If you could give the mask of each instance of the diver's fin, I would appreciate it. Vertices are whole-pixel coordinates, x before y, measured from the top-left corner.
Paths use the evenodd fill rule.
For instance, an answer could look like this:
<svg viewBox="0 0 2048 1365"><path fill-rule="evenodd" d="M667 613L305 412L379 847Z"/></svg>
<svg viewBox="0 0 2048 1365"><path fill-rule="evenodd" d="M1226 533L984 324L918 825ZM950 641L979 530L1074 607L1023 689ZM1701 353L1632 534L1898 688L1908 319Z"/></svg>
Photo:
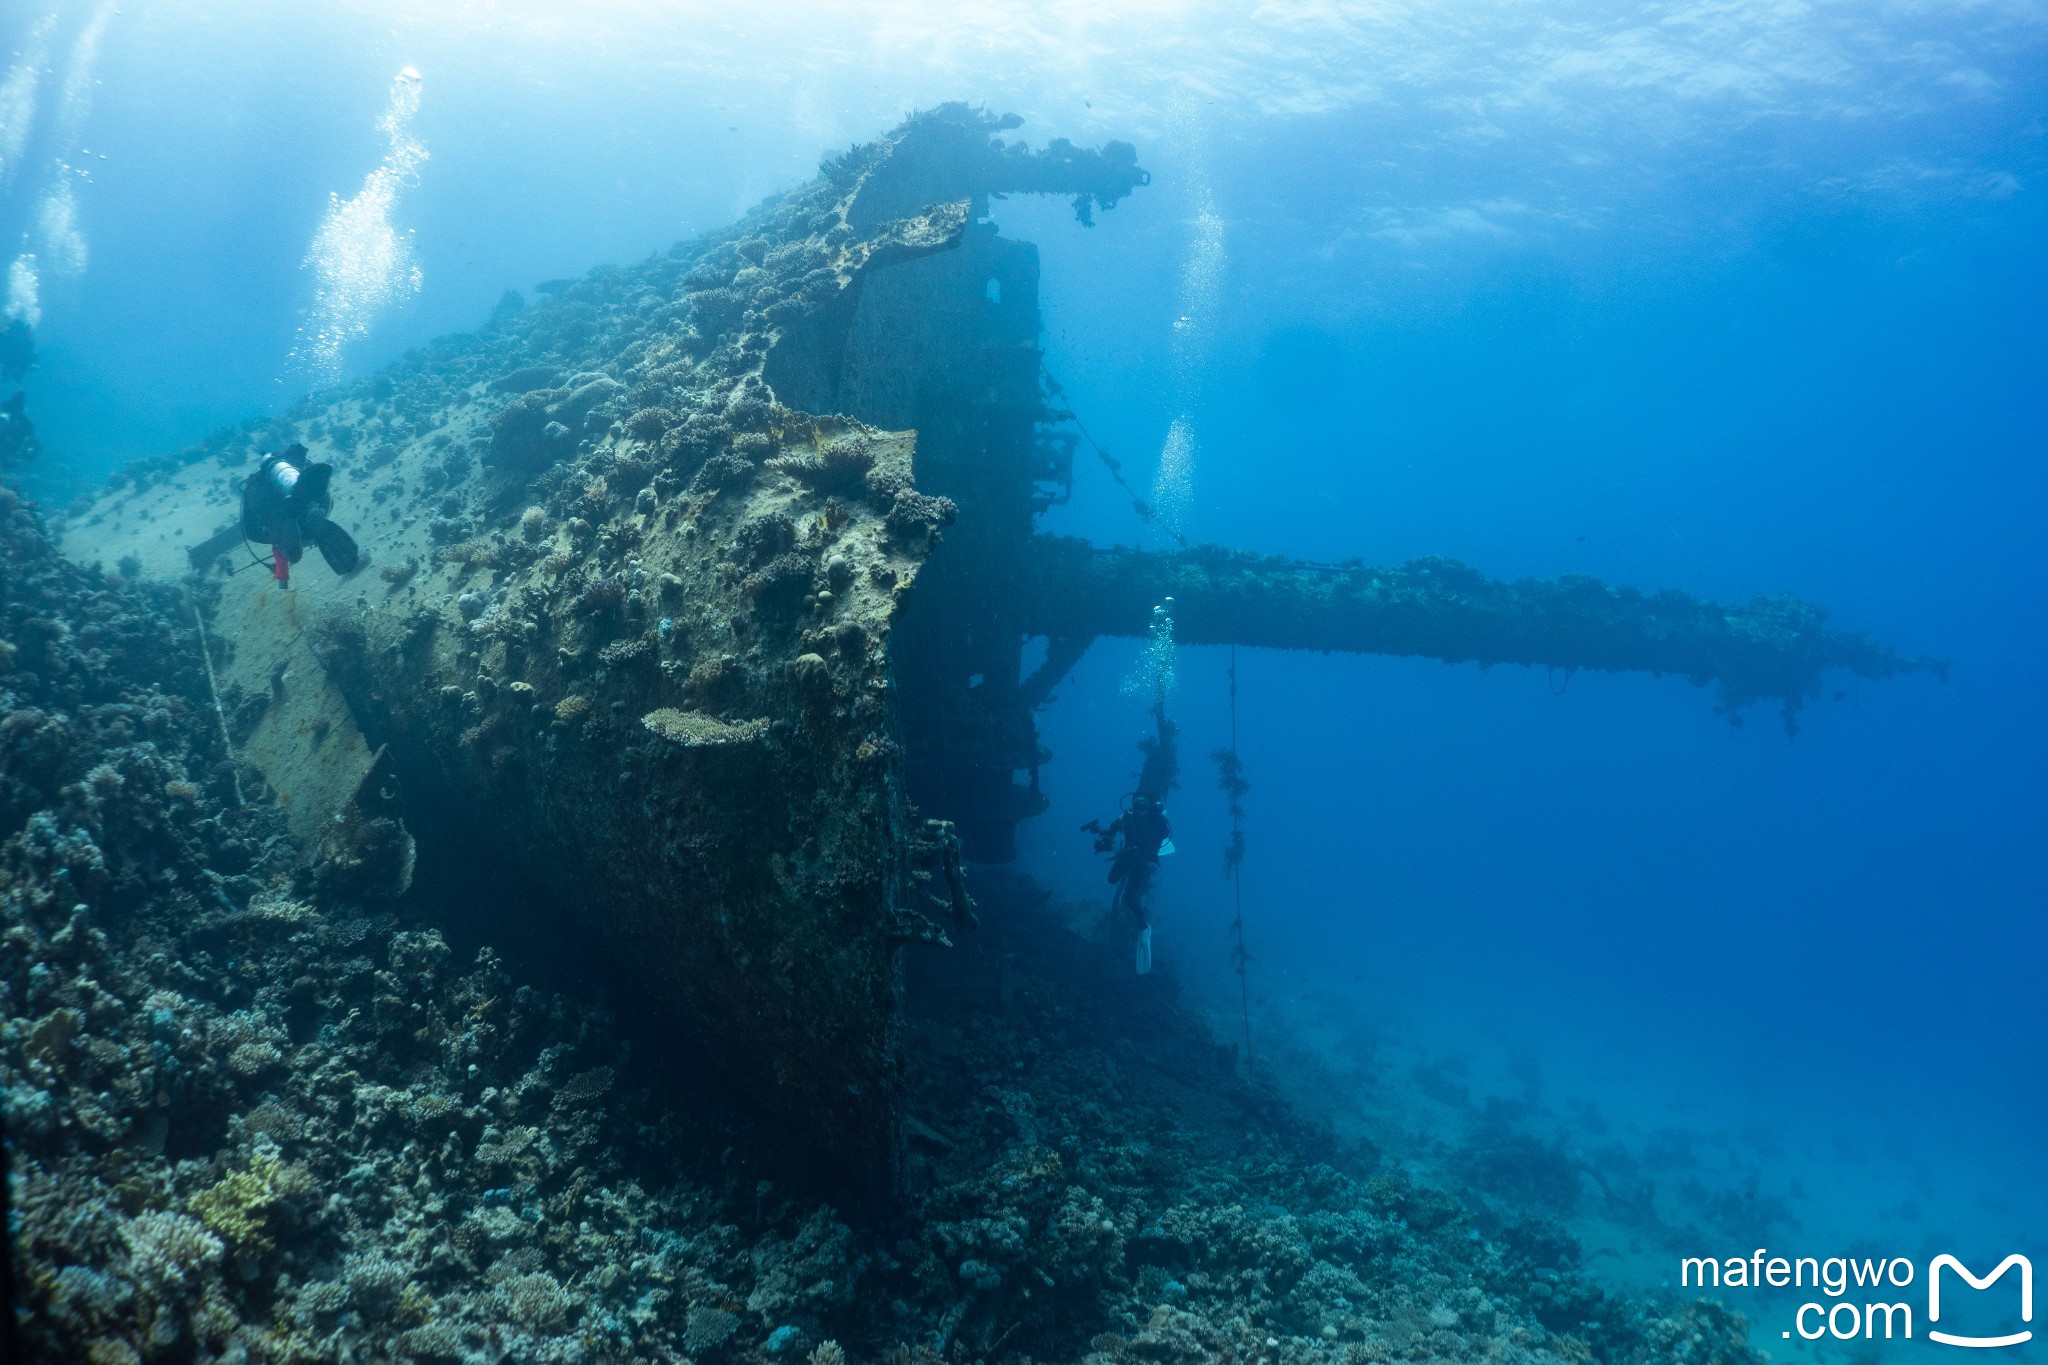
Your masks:
<svg viewBox="0 0 2048 1365"><path fill-rule="evenodd" d="M1135 959L1135 970L1138 975L1148 975L1152 968L1152 929L1148 924L1139 933L1136 944Z"/></svg>
<svg viewBox="0 0 2048 1365"><path fill-rule="evenodd" d="M223 529L201 544L188 548L188 557L195 570L203 570L209 567L218 559L232 550L244 540L243 529L239 522Z"/></svg>
<svg viewBox="0 0 2048 1365"><path fill-rule="evenodd" d="M1176 850L1171 837L1162 840L1157 856L1161 857L1170 856L1174 854Z"/></svg>
<svg viewBox="0 0 2048 1365"><path fill-rule="evenodd" d="M322 519L315 528L314 536L325 561L336 574L345 576L355 570L360 560L360 554L357 544L349 534L333 522Z"/></svg>

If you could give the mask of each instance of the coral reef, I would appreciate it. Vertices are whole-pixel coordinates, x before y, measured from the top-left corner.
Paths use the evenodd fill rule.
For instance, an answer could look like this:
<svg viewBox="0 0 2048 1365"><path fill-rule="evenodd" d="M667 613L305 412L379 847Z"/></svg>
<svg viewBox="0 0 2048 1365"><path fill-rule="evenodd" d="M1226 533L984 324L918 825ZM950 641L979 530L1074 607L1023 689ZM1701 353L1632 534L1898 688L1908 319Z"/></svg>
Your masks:
<svg viewBox="0 0 2048 1365"><path fill-rule="evenodd" d="M826 1204L803 1183L805 1153L780 1151L702 1081L695 1050L650 1047L595 1008L530 984L487 945L464 964L447 941L460 909L420 897L367 904L310 869L277 811L237 803L222 730L207 723L206 673L175 596L72 566L53 554L32 511L0 492L0 665L7 816L0 829L0 1052L20 1334L29 1359L143 1362L201 1361L847 1361L1340 1362L1410 1359L1754 1365L1741 1320L1709 1303L1646 1304L1602 1293L1554 1223L1461 1202L1298 1120L1176 1005L1169 982L1118 971L1021 877L983 878L989 928L955 950L921 949L911 959L908 1096L915 1137L898 1203L867 1213ZM958 845L936 821L915 840L956 881Z"/></svg>

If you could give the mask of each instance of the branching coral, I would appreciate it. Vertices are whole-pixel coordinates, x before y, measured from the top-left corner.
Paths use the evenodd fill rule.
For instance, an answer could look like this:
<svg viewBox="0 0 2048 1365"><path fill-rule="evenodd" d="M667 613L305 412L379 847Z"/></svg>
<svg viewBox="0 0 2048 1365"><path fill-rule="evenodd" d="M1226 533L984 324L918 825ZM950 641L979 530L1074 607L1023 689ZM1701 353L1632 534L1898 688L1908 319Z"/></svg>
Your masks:
<svg viewBox="0 0 2048 1365"><path fill-rule="evenodd" d="M839 441L826 444L821 449L769 459L765 464L768 469L794 477L809 487L824 493L851 496L862 493L866 477L875 465L875 454L868 444L858 441Z"/></svg>
<svg viewBox="0 0 2048 1365"><path fill-rule="evenodd" d="M744 743L757 739L767 732L767 723L758 719L730 723L700 712L661 708L642 716L642 723L649 731L672 743L686 748L711 747Z"/></svg>
<svg viewBox="0 0 2048 1365"><path fill-rule="evenodd" d="M275 1248L273 1226L288 1199L309 1194L314 1186L305 1170L288 1166L273 1153L259 1151L245 1168L231 1173L217 1183L193 1196L189 1203L190 1211L240 1256L261 1257Z"/></svg>

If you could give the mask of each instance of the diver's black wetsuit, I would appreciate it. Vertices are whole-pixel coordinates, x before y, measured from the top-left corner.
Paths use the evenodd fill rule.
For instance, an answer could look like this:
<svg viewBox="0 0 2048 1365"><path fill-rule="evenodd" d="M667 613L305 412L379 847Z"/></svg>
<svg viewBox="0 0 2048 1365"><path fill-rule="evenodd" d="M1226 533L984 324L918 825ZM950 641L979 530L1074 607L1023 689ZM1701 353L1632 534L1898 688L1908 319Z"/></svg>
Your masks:
<svg viewBox="0 0 2048 1365"><path fill-rule="evenodd" d="M12 382L20 379L37 363L33 330L24 319L16 318L0 326L0 382Z"/></svg>
<svg viewBox="0 0 2048 1365"><path fill-rule="evenodd" d="M25 415L23 394L17 393L0 405L0 467L24 461L33 456L37 449L34 426Z"/></svg>
<svg viewBox="0 0 2048 1365"><path fill-rule="evenodd" d="M1161 851L1172 832L1163 805L1148 796L1137 795L1132 798L1132 807L1105 828L1095 821L1084 827L1095 833L1096 851L1113 853L1107 879L1116 886L1111 908L1127 911L1141 930L1149 925L1151 889L1160 861Z"/></svg>

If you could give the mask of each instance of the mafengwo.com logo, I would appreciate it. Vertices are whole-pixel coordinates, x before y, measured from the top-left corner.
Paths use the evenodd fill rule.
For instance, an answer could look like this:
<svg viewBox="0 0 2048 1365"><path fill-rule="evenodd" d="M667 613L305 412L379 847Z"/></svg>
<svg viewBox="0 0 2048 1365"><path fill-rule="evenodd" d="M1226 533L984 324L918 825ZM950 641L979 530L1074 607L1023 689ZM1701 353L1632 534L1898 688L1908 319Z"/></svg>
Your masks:
<svg viewBox="0 0 2048 1365"><path fill-rule="evenodd" d="M1910 1258L1783 1257L1759 1247L1749 1258L1683 1258L1680 1287L1694 1289L1811 1289L1818 1297L1799 1304L1781 1337L1808 1340L1913 1340L1919 1330L1927 1341L1960 1348L1991 1349L2017 1346L2033 1340L2033 1268L2028 1256L2011 1253L1981 1276L1952 1253L1936 1255L1922 1269ZM1915 1307L1924 1304L1924 1319L1916 1320ZM1996 1301L1977 1298L1996 1290Z"/></svg>

